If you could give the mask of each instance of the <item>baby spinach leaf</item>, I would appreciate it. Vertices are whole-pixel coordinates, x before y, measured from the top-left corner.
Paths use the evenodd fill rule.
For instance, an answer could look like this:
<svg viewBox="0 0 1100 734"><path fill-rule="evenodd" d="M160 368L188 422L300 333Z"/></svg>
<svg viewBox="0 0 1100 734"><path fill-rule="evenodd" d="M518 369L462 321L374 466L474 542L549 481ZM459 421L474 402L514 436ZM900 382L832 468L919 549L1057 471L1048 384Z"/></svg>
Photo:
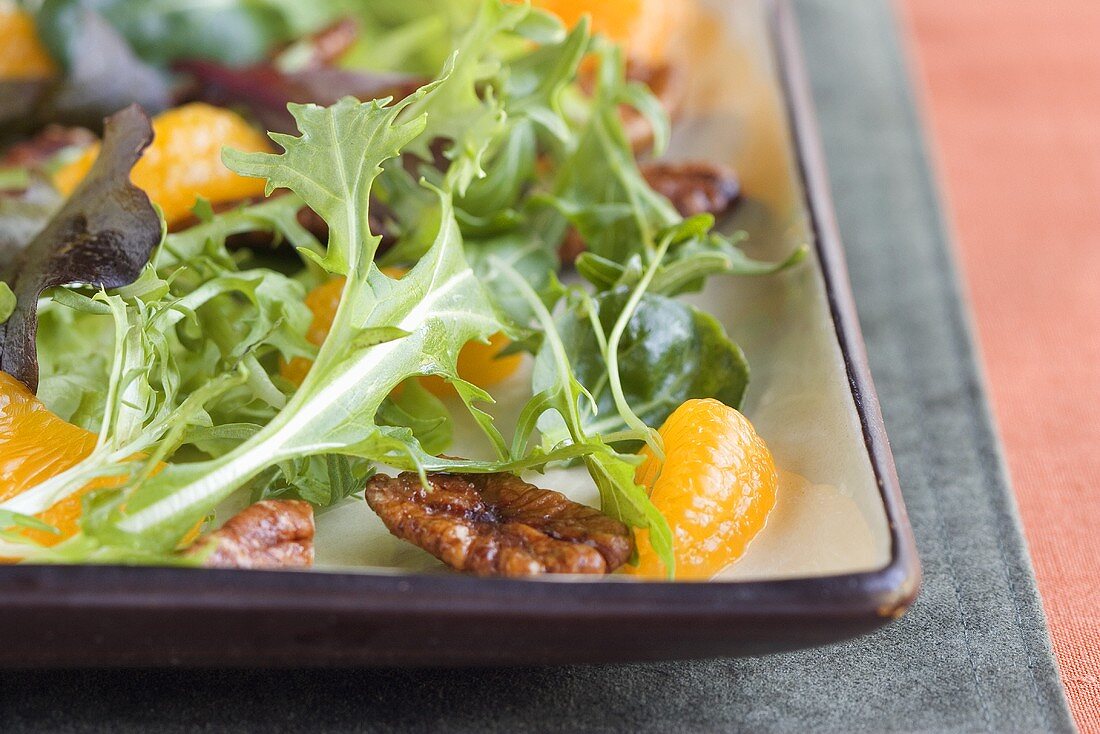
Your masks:
<svg viewBox="0 0 1100 734"><path fill-rule="evenodd" d="M40 295L46 288L79 282L101 288L118 288L136 280L162 236L162 219L145 194L130 182L130 171L153 136L149 118L139 107L131 106L108 119L101 153L88 175L54 217L1 276L11 287L17 302L11 317L0 328L0 367L35 391L38 381L38 365L36 356L37 304Z"/></svg>
<svg viewBox="0 0 1100 734"><path fill-rule="evenodd" d="M740 348L729 339L721 325L711 316L689 305L658 295L647 293L642 298L621 339L618 354L619 371L625 397L634 413L649 426L660 426L677 407L688 399L715 398L732 407L739 408L749 379L748 365ZM617 411L609 382L609 372L601 347L601 335L596 334L592 315L605 335L610 332L631 295L628 289L620 288L571 309L557 324L579 380L593 397L599 411L584 410L586 428L592 433L606 435L626 429L627 425ZM548 354L544 348L537 358L533 377L535 393L545 388L553 378ZM585 309L593 307L597 313L591 314Z"/></svg>

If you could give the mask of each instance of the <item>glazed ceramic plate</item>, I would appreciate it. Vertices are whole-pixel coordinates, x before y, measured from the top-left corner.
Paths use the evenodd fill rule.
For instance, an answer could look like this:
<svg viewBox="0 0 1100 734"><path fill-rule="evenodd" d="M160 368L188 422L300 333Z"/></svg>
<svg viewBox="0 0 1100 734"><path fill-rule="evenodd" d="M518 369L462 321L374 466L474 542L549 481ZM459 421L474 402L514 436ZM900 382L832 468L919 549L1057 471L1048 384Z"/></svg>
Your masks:
<svg viewBox="0 0 1100 734"><path fill-rule="evenodd" d="M743 557L708 583L647 583L626 579L484 580L446 573L430 555L391 537L363 501L353 501L327 512L319 521L317 568L309 572L261 572L115 567L0 567L0 663L8 665L245 665L382 664L429 665L619 661L739 655L817 644L866 632L904 613L919 587L919 569L862 344L836 229L791 14L785 4L756 0L705 0L677 42L676 58L687 72L684 109L672 145L672 157L726 162L740 173L748 201L728 226L749 232L749 254L776 261L806 242L813 252L803 266L778 276L758 279L718 278L695 301L721 319L748 356L754 372L745 410L772 448L782 476L777 508ZM556 470L537 481L592 504L596 495L582 470ZM506 426L525 396L524 374L499 391L498 419ZM479 447L458 445L453 452L474 456Z"/></svg>

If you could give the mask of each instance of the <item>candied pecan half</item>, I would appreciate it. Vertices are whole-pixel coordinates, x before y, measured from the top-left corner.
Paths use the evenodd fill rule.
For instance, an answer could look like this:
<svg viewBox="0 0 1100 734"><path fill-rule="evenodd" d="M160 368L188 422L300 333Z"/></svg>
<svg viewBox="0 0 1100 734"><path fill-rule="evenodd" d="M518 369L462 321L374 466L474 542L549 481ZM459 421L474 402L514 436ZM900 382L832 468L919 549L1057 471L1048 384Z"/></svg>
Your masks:
<svg viewBox="0 0 1100 734"><path fill-rule="evenodd" d="M515 577L552 573L604 574L615 570L627 561L634 547L628 527L592 508L573 502L556 491L538 488L510 474L473 475L429 474L430 489L425 489L416 473L408 472L393 478L378 474L367 483L365 498L393 534L417 545L457 570L478 575Z"/></svg>
<svg viewBox="0 0 1100 734"><path fill-rule="evenodd" d="M652 162L642 166L642 174L653 189L668 198L682 216L687 217L708 213L717 216L728 212L739 202L741 194L740 182L732 171L716 164L697 162L678 163Z"/></svg>
<svg viewBox="0 0 1100 734"><path fill-rule="evenodd" d="M184 553L191 555L209 553L202 565L212 568L262 569L307 567L313 565L314 553L313 541L315 528L312 508L306 501L268 500L250 506L227 521L222 528L199 540Z"/></svg>
<svg viewBox="0 0 1100 734"><path fill-rule="evenodd" d="M736 175L727 168L714 164L698 162L675 163L661 162L649 162L641 166L642 174L653 189L667 198L682 216L689 217L708 212L718 217L733 210L741 199L740 183ZM570 227L559 249L559 257L564 267L572 267L578 258L588 247L577 231Z"/></svg>

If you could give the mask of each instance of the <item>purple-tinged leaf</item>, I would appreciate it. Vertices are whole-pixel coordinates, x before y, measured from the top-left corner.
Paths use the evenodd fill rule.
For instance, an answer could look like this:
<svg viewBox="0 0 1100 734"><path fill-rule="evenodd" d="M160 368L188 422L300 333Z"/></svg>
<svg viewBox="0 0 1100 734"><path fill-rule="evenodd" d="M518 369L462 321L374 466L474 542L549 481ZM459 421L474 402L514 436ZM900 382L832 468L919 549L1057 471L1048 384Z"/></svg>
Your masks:
<svg viewBox="0 0 1100 734"><path fill-rule="evenodd" d="M48 224L4 271L2 277L16 296L16 307L8 320L0 326L0 368L26 384L32 391L37 389L38 369L36 346L38 298L46 288L70 284L82 284L103 288L118 288L136 280L161 238L161 219L145 193L130 183L130 172L154 137L150 120L142 109L134 105L108 118L101 153L87 176Z"/></svg>

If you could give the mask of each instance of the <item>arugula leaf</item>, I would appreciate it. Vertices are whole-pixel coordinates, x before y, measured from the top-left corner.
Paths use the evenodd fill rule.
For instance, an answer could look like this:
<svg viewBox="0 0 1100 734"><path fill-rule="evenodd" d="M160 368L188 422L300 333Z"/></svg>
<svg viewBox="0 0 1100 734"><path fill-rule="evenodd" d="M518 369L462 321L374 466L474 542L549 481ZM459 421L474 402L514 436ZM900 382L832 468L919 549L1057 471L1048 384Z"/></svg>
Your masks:
<svg viewBox="0 0 1100 734"><path fill-rule="evenodd" d="M434 158L431 146L436 140L449 141L443 155L451 162L446 173L450 189L460 196L464 196L474 180L484 176L484 159L490 146L500 137L507 120L500 101L493 94L479 95L479 84L492 76L497 70L482 53L494 38L516 29L529 13L528 6L500 2L485 2L459 47L460 51L452 58L432 94L423 96L410 105L409 116L425 115L427 126L410 146L408 152L430 162Z"/></svg>
<svg viewBox="0 0 1100 734"><path fill-rule="evenodd" d="M660 231L681 222L681 217L667 200L652 190L641 173L624 130L619 105L626 102L625 64L619 49L602 45L597 47L599 62L596 89L588 120L576 144L561 161L552 196L547 199L577 230L591 252L614 262L624 263L634 254L654 252Z"/></svg>
<svg viewBox="0 0 1100 734"><path fill-rule="evenodd" d="M358 41L342 61L348 68L406 72L433 76L439 73L482 3L482 0L403 0L399 2L378 2L370 0L345 0L343 7L359 23L361 31Z"/></svg>
<svg viewBox="0 0 1100 734"><path fill-rule="evenodd" d="M651 501L646 490L634 480L634 471L640 457L620 454L608 445L600 435L589 430L582 417L584 405L592 405L593 398L577 378L569 350L557 328L549 311L535 292L525 283L520 275L503 263L497 263L497 268L527 300L543 330L545 341L537 368L540 372L536 385L536 393L523 410L517 426L512 451L513 458L522 454L536 425L561 425L561 431L544 431L544 443L566 442L584 450L581 456L600 493L602 511L635 528L648 529L652 546L665 565L670 578L674 577L675 565L672 531L667 521ZM543 446L543 452L553 454L553 446Z"/></svg>
<svg viewBox="0 0 1100 734"><path fill-rule="evenodd" d="M672 237L670 253L658 265L646 290L650 293L671 296L700 291L709 277L719 275L762 276L776 274L799 264L808 254L808 247L804 245L796 249L784 260L777 262L763 262L751 259L737 246L747 234L739 233L730 238L711 233L715 218L710 215L699 215L686 220L666 231L664 236ZM621 263L591 252L583 252L575 263L576 272L600 291L637 286L646 271L641 256L635 255Z"/></svg>
<svg viewBox="0 0 1100 734"><path fill-rule="evenodd" d="M651 293L645 293L629 321L619 344L618 357L619 371L626 401L637 416L648 426L660 426L677 407L689 399L714 398L732 407L740 407L749 377L748 364L740 348L730 340L716 319L690 305ZM610 333L630 297L630 289L618 288L573 308L557 321L557 326L579 380L594 398L596 411L582 411L586 429L597 435L613 434L628 429L626 423L616 411L602 336L594 332L597 325L604 334ZM539 392L554 380L551 353L544 348L537 357L533 378L534 390Z"/></svg>
<svg viewBox="0 0 1100 734"><path fill-rule="evenodd" d="M646 290L668 296L700 290L708 277L721 274L742 275L767 275L797 264L807 253L803 247L779 264L754 261L738 248L743 232L729 237L714 231L715 217L704 214L684 220L668 200L652 189L641 172L623 126L620 108L624 103L648 114L661 139L668 122L648 90L627 82L621 50L598 42L594 52L599 61L596 89L589 114L575 145L559 155L558 173L550 192L534 196L533 203L551 206L560 218L576 229L587 248L576 263L578 273L601 291L637 284L653 264L660 242L671 237L671 244Z"/></svg>
<svg viewBox="0 0 1100 734"><path fill-rule="evenodd" d="M102 151L88 175L46 227L20 255L16 262L1 275L16 296L17 304L10 318L0 326L0 368L17 378L33 390L37 389L38 367L36 356L37 299L45 288L76 282L108 288L126 285L136 279L162 235L162 219L143 192L130 183L129 172L153 137L149 117L135 105L112 116L107 122Z"/></svg>
<svg viewBox="0 0 1100 734"><path fill-rule="evenodd" d="M265 499L297 499L306 501L320 509L332 507L363 489L366 482L374 473L372 463L351 457L330 454L303 458L283 463L277 472L271 473L272 479L253 488L251 501L256 502Z"/></svg>

